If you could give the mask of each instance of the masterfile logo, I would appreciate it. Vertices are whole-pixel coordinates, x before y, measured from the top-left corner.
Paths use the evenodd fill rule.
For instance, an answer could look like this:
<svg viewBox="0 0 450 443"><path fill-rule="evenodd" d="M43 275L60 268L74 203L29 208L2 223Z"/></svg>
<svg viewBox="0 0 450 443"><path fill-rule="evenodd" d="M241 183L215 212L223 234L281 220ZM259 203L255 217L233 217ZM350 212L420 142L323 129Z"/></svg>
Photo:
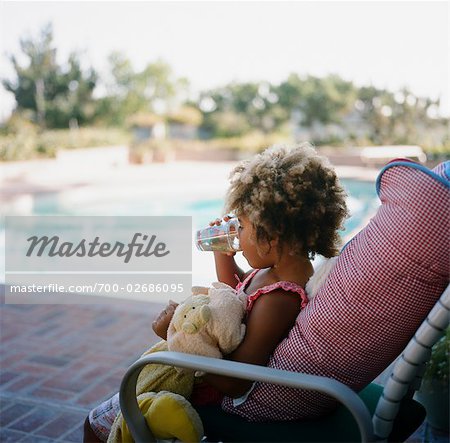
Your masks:
<svg viewBox="0 0 450 443"><path fill-rule="evenodd" d="M59 236L54 236L50 238L46 236L39 237L35 235L26 240L31 244L25 256L29 257L34 253L40 257L45 253L49 256L70 257L75 255L78 257L92 257L96 256L103 257L107 257L113 255L124 258L124 262L128 263L133 255L136 257L149 257L153 255L156 257L163 257L170 253L164 242L156 242L156 235L151 236L140 233L135 233L130 243L124 243L116 241L115 243L105 242L101 243L97 235L90 243L87 239L83 239L77 244L69 242L62 242ZM141 236L143 242L138 241Z"/></svg>
<svg viewBox="0 0 450 443"><path fill-rule="evenodd" d="M88 295L106 295L117 298L150 298L157 295L172 298L178 294L179 298L189 296L192 279L192 218L183 216L163 217L139 217L27 216L7 216L6 221L5 270L7 303L45 303L75 303L85 303Z"/></svg>
<svg viewBox="0 0 450 443"><path fill-rule="evenodd" d="M6 217L6 272L65 271L190 271L192 267L192 218L183 216L163 217L130 217L38 216Z"/></svg>

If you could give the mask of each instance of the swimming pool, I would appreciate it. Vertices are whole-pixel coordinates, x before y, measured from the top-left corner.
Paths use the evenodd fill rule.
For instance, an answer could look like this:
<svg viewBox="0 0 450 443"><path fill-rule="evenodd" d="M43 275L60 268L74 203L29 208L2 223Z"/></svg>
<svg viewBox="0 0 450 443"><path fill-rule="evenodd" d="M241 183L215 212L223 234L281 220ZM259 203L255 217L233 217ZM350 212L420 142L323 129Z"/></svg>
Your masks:
<svg viewBox="0 0 450 443"><path fill-rule="evenodd" d="M86 199L76 204L61 198L62 194L54 193L40 195L33 200L29 215L111 215L125 216L188 215L193 217L193 226L202 227L205 223L221 215L223 203L221 198L208 198L183 196L182 192L160 198L144 198L140 195L137 199L132 196L114 198L114 195L100 200L92 199ZM348 194L348 200L351 216L346 222L346 233L351 232L361 224L362 220L378 206L378 200L374 183L348 179L340 180Z"/></svg>
<svg viewBox="0 0 450 443"><path fill-rule="evenodd" d="M179 192L168 192L163 195L130 194L116 195L110 195L99 197L86 195L81 199L66 198L64 193L41 194L32 199L28 209L28 215L69 215L78 216L82 215L91 216L97 215L110 216L154 216L185 215L192 216L192 225L194 231L207 225L209 221L214 219L222 214L223 198L211 198L211 193L206 193L202 196ZM379 204L374 183L350 179L340 180L348 194L348 204L351 215L346 221L345 230L342 234L344 238L359 229L366 220L374 211ZM198 251L193 244L192 252L193 274L193 284L200 285L207 285L216 278L212 254ZM239 265L245 269L249 267L239 253L236 258ZM1 259L4 259L4 244L0 244ZM4 224L0 228L2 232L0 239L4 239ZM16 215L11 212L7 215Z"/></svg>

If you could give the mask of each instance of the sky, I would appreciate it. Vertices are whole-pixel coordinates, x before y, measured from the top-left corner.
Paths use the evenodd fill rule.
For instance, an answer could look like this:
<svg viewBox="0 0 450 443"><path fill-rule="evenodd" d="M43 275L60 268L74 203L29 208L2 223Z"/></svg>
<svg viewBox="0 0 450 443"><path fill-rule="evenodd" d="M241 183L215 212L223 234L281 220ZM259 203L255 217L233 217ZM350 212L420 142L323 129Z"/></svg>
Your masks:
<svg viewBox="0 0 450 443"><path fill-rule="evenodd" d="M6 54L20 54L19 39L28 36L36 36L45 23L52 22L60 62L65 61L72 50L83 51L87 65L93 65L101 74L107 72L107 57L113 50L121 51L130 58L136 70L161 58L171 65L176 76L189 78L194 91L220 86L233 81L257 81L282 82L291 73L320 76L336 74L359 85L370 85L395 91L407 86L415 95L441 99L441 115L450 116L449 83L450 73L449 2L367 2L313 1L307 2L228 2L152 1L128 2L40 2L4 1L0 2L0 78L13 78L13 71ZM0 119L4 119L15 105L12 96L0 86Z"/></svg>

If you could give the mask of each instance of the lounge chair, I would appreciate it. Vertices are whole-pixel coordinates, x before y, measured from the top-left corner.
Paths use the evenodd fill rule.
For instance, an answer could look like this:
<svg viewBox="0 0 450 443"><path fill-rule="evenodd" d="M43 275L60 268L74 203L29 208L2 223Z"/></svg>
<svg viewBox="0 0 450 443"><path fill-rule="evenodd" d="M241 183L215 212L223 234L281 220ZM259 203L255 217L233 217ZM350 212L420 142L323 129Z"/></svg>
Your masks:
<svg viewBox="0 0 450 443"><path fill-rule="evenodd" d="M152 441L152 436L138 407L134 393L138 373L147 363L161 363L257 381L262 390L269 383L274 394L267 400L275 409L279 406L294 411L324 405L324 414L332 397L342 404L326 416L312 420L250 422L238 415L226 413L219 407L208 406L197 409L202 419L207 441L404 441L424 420L424 409L410 397L418 386L423 365L429 357L431 347L449 324L450 303L449 274L449 255L450 161L440 165L432 171L418 164L407 161L388 163L377 180L377 188L382 204L370 223L344 247L333 270L313 300L300 314L291 334L278 347L267 368L258 366L175 353L156 353L138 360L129 369L123 379L120 391L121 410L136 442ZM369 382L399 356L393 372L384 389ZM276 355L291 340L295 340L296 353L288 358L288 365L294 370L288 372ZM306 359L312 347L316 358ZM333 340L337 333L342 342ZM251 395L259 396L257 387Z"/></svg>

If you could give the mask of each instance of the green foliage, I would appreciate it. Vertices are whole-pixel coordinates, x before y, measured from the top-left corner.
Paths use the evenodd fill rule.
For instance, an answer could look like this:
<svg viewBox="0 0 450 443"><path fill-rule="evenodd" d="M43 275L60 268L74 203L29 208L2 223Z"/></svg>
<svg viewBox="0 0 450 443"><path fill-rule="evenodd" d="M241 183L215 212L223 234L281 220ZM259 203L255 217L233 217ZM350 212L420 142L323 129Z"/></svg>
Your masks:
<svg viewBox="0 0 450 443"><path fill-rule="evenodd" d="M309 126L316 122L324 124L338 122L343 116L344 112L351 110L356 94L355 88L350 82L346 82L337 76L329 76L322 79L320 78L309 76L302 82L302 93L296 105L304 114L303 124Z"/></svg>
<svg viewBox="0 0 450 443"><path fill-rule="evenodd" d="M72 53L64 66L59 66L56 60L57 51L53 46L53 33L51 25L47 25L36 39L30 38L22 39L20 45L22 52L26 59L26 63L20 64L15 56L11 55L10 60L13 66L16 78L12 80L4 80L3 84L6 89L14 94L17 104L17 111L31 110L31 119L41 127L60 128L81 125L91 120L95 113L92 96L93 91L97 81L97 75L92 68L84 72L81 67L80 54Z"/></svg>
<svg viewBox="0 0 450 443"><path fill-rule="evenodd" d="M237 137L256 130L267 134L279 131L297 115L294 125L303 128L310 133L308 138L317 145L419 144L426 148L444 147L448 145L448 131L444 131L448 120L431 117L439 101L416 97L407 89L395 93L370 86L358 87L336 75L332 75L322 78L312 76L300 77L296 74L290 74L286 80L277 85L271 85L265 82L240 84L232 83L216 89L203 92L198 103L204 115L203 129L212 137ZM342 131L326 131L330 124L339 127Z"/></svg>
<svg viewBox="0 0 450 443"><path fill-rule="evenodd" d="M427 364L426 370L424 376L424 380L428 380L435 379L439 380L448 384L450 367L449 359L450 341L450 327L447 327L445 333L437 343L433 346L431 358Z"/></svg>
<svg viewBox="0 0 450 443"><path fill-rule="evenodd" d="M200 98L200 110L206 100L214 104L214 109L210 111L204 111L204 129L219 137L234 137L255 130L259 130L265 133L276 132L289 118L288 110L277 104L279 99L274 87L265 82L257 83L232 83L221 88L203 92Z"/></svg>
<svg viewBox="0 0 450 443"><path fill-rule="evenodd" d="M100 80L92 68L85 68L81 54L72 53L65 64L58 64L51 25L46 25L38 36L22 39L20 45L25 61L20 63L15 56L9 56L16 76L12 79L3 79L3 85L14 94L17 104L13 117L0 132L6 136L2 140L2 158L15 159L55 155L57 147L53 143L53 137L39 132L47 129L80 128L93 125L126 128L133 125L133 119L155 120L196 126L201 124L199 138L210 141L208 148L214 149L216 139L223 145L257 150L260 142L267 146L271 137L285 138L294 134L296 138L306 138L317 146L355 146L387 144L420 144L432 159L450 158L449 120L437 117L438 101L416 96L406 88L395 93L372 86L358 86L336 75L329 75L325 77L303 76L293 73L277 85L265 81L240 83L234 82L213 89L200 92L198 99L188 101L189 81L176 76L169 65L162 60L153 61L136 71L127 55L114 51L108 58L109 72L102 80L102 96L94 98L93 92ZM71 145L75 135L83 132L66 132L68 142L61 139L62 145Z"/></svg>
<svg viewBox="0 0 450 443"><path fill-rule="evenodd" d="M425 151L428 159L438 161L445 161L450 160L450 142L445 140L443 144L435 145L431 144L425 147Z"/></svg>
<svg viewBox="0 0 450 443"><path fill-rule="evenodd" d="M13 161L43 158L54 158L60 149L71 149L87 147L106 146L122 144L128 144L130 140L130 136L124 130L87 127L78 129L66 130L58 129L39 132L36 127L25 120L22 124L18 123L21 118L16 118L11 127L17 125L18 129L14 131L10 129L6 135L0 135L0 161Z"/></svg>
<svg viewBox="0 0 450 443"><path fill-rule="evenodd" d="M205 115L204 120L203 128L211 134L213 134L214 138L218 138L237 137L242 136L250 131L251 127L245 115L230 111L225 111L223 112L216 112Z"/></svg>
<svg viewBox="0 0 450 443"><path fill-rule="evenodd" d="M187 79L175 77L170 66L162 60L147 64L141 71L135 71L130 60L123 54L119 52L112 52L108 58L110 73L110 77L106 84L107 94L97 102L96 118L104 124L116 126L122 126L128 117L138 113L151 112L158 112L161 106L165 112L175 107L179 95L183 95L187 91L188 83Z"/></svg>

